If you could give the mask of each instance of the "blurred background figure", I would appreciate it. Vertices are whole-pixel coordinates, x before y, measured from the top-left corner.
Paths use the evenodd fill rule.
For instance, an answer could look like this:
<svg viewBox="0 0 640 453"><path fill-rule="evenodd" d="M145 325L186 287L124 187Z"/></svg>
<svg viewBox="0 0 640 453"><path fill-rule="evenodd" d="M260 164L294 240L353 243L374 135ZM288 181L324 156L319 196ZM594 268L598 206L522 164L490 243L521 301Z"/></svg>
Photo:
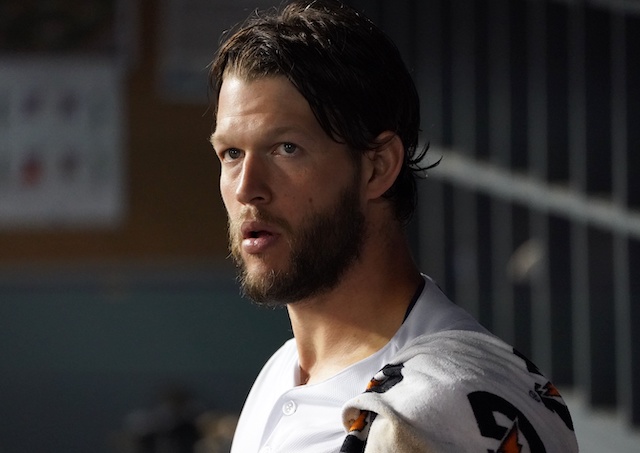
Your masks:
<svg viewBox="0 0 640 453"><path fill-rule="evenodd" d="M130 413L125 417L122 450L128 453L225 453L229 451L230 443L235 427L237 417L226 413L206 410L205 405L198 401L189 390L181 386L172 386L164 391L157 405L149 408L136 410Z"/></svg>
<svg viewBox="0 0 640 453"><path fill-rule="evenodd" d="M204 409L185 388L175 386L166 390L158 404L148 409L137 410L127 415L125 422L125 430L131 437L133 446L132 453L193 453L195 444L201 437L197 424L198 417L203 413Z"/></svg>
<svg viewBox="0 0 640 453"><path fill-rule="evenodd" d="M231 443L238 419L238 415L228 414L221 414L213 412L206 412L198 418L198 423L202 437L195 445L194 453L228 453L231 447Z"/></svg>

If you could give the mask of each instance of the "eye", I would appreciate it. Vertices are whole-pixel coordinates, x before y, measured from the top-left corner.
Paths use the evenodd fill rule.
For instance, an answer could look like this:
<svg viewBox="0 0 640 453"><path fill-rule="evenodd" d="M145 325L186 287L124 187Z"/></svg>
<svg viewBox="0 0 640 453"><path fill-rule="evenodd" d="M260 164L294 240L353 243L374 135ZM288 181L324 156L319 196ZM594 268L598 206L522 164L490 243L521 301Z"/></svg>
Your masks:
<svg viewBox="0 0 640 453"><path fill-rule="evenodd" d="M238 149L234 148L229 148L223 152L223 159L226 160L235 160L241 157L242 156L242 152Z"/></svg>
<svg viewBox="0 0 640 453"><path fill-rule="evenodd" d="M292 143L286 142L279 145L276 151L276 153L287 156L289 156L293 155L297 153L299 149L299 147Z"/></svg>

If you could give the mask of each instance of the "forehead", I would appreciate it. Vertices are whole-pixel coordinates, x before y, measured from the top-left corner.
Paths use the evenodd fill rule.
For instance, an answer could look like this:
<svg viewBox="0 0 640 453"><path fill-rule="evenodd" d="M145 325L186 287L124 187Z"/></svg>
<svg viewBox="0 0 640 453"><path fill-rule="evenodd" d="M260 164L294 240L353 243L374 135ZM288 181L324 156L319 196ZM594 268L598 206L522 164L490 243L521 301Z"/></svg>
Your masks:
<svg viewBox="0 0 640 453"><path fill-rule="evenodd" d="M233 75L225 78L221 86L218 99L217 116L218 120L241 115L265 112L279 112L310 113L311 109L307 101L286 77L279 76L255 79L248 79Z"/></svg>

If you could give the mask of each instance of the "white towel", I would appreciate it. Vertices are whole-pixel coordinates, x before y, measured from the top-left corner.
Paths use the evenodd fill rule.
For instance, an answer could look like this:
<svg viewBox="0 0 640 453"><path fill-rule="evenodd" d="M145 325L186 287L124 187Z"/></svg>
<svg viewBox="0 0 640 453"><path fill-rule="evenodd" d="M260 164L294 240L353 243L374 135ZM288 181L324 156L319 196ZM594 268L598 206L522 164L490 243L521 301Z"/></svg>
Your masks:
<svg viewBox="0 0 640 453"><path fill-rule="evenodd" d="M419 452L458 453L465 452L494 453L534 453L577 452L578 448L568 408L555 388L540 372L537 367L504 342L491 335L467 331L446 331L417 338L397 353L393 361L376 375L365 392L347 402L343 409L343 422L349 433L340 452L347 453L408 453Z"/></svg>

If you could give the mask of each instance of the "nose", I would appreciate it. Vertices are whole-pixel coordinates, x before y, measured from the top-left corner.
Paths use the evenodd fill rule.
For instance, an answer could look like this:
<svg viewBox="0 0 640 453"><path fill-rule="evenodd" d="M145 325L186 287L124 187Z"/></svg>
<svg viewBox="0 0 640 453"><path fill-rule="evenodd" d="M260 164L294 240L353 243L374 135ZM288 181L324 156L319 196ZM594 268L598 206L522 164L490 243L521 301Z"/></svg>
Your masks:
<svg viewBox="0 0 640 453"><path fill-rule="evenodd" d="M235 193L236 199L243 204L263 204L268 202L271 198L271 193L268 178L269 174L267 164L261 156L251 153L247 153L244 158L238 178Z"/></svg>

